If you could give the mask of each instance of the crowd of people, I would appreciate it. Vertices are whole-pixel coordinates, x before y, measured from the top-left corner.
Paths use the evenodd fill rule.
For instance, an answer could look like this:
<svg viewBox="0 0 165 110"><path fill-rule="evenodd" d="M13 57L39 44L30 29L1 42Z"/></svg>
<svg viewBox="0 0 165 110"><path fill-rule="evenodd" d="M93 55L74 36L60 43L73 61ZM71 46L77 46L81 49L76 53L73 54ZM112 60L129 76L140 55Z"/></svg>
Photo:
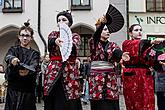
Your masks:
<svg viewBox="0 0 165 110"><path fill-rule="evenodd" d="M103 15L96 23L96 30L93 35L89 40L90 52L90 56L87 57L87 61L83 63L78 57L78 52L81 41L81 36L77 33L72 33L72 46L70 55L68 59L64 62L60 52L63 41L60 36L60 32L55 30L48 35L48 50L49 54L46 54L41 63L40 53L36 50L32 49L30 43L33 39L33 30L30 26L29 21L25 22L24 26L20 27L18 34L18 41L17 45L11 47L8 51L5 57L6 66L5 77L7 81L7 92L4 110L36 110L36 93L38 98L39 103L43 97L44 103L44 110L82 110L82 101L86 104L90 103L91 110L120 110L119 97L120 91L120 87L123 83L123 93L127 110L155 110L154 83L154 77L156 82L156 87L158 110L163 110L165 107L165 81L161 79L165 77L165 65L164 60L157 60L158 56L165 53L165 49L164 48L165 42L159 39L151 40L142 39L142 27L138 24L131 25L129 29L130 40L123 41L121 49L116 43L109 40L110 38L111 32L107 26L107 23L112 22ZM68 10L57 13L56 19L58 26L63 23L70 28L74 22L71 14ZM155 50L156 55L153 55L153 49L155 45L160 46L159 43L163 47L159 53L159 50Z"/></svg>

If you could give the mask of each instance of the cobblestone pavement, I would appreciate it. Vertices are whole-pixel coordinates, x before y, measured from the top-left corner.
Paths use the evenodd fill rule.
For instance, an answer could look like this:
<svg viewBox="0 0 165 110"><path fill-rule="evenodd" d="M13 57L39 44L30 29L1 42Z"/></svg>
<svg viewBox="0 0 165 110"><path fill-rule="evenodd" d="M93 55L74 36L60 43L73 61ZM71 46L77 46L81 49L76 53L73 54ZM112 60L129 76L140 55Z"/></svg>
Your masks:
<svg viewBox="0 0 165 110"><path fill-rule="evenodd" d="M122 94L120 97L120 110L126 110L124 100L124 98ZM44 110L43 106L43 102L41 103L37 103L37 110ZM85 105L83 103L83 110L90 110L90 105L89 104ZM0 110L4 110L4 103L1 103L0 106ZM155 103L155 105L156 105L156 104ZM156 108L156 110L157 110L157 109Z"/></svg>

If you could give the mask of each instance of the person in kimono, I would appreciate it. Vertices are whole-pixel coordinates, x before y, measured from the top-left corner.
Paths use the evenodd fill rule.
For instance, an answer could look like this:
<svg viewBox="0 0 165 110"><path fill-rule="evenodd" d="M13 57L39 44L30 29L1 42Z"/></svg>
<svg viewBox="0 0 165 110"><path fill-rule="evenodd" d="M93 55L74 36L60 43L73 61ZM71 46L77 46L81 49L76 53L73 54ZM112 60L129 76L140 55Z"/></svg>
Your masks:
<svg viewBox="0 0 165 110"><path fill-rule="evenodd" d="M40 55L41 54L37 51L31 48L30 44L33 39L33 30L30 26L30 23L25 21L24 26L23 26L19 29L18 34L19 44L10 48L9 49L5 57L5 60L7 65L7 69L5 74L8 82L6 99L5 106L4 110L36 110L36 104L35 106L36 100L35 96L36 80L36 76L37 72L36 71L39 65Z"/></svg>
<svg viewBox="0 0 165 110"><path fill-rule="evenodd" d="M155 91L157 99L157 106L158 110L164 110L165 106L165 39L164 41L162 40L163 41L158 44L154 44L151 48L150 47L146 53L146 58L150 60L153 60L154 61L154 65L152 66L155 80Z"/></svg>
<svg viewBox="0 0 165 110"><path fill-rule="evenodd" d="M112 42L108 40L110 37L110 33L106 25L106 22L108 22L105 16L104 16L97 21L99 22L96 22L96 31L90 41L90 50L91 56L90 54L91 62L90 73L88 74L89 88L89 94L90 98L91 110L119 110L119 93L117 84L118 68L115 67L117 66L116 64L120 61L122 53L122 52L119 46L114 42Z"/></svg>
<svg viewBox="0 0 165 110"><path fill-rule="evenodd" d="M156 44L160 42L159 40L149 40L141 39L142 37L142 27L138 24L134 24L130 26L129 30L129 34L131 37L131 39L129 40L125 40L122 45L123 54L122 56L123 74L122 73L123 79L123 91L125 100L126 108L128 110L155 110L154 88L154 81L152 76L150 67L153 65L153 61L147 60L144 56L146 55L144 55L148 48L149 48L153 45L151 44Z"/></svg>
<svg viewBox="0 0 165 110"><path fill-rule="evenodd" d="M62 57L60 52L60 48L61 44L63 41L60 37L60 35L59 31L54 31L50 33L48 37L48 49L50 57L50 63L48 64L48 68L46 74L45 73L44 86L44 91L45 99L44 103L45 105L44 110L82 110L81 101L80 102L81 88L79 79L80 75L79 68L75 65L77 65L77 61L76 59L78 52L77 52L80 42L80 37L77 33L73 33L72 36L73 44L71 54L68 59L64 62L62 62ZM68 11L63 11L58 13L56 19L58 24L60 23L64 23L70 27L72 25L73 21L71 13Z"/></svg>

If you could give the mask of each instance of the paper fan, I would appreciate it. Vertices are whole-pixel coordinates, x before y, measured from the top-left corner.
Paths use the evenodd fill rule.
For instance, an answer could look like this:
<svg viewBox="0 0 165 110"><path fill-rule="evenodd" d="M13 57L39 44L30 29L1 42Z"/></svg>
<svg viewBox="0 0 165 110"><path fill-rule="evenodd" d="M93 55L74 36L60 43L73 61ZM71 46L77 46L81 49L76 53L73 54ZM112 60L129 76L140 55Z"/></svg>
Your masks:
<svg viewBox="0 0 165 110"><path fill-rule="evenodd" d="M19 66L20 69L25 69L25 68L34 72L36 71L35 68L24 63L20 63Z"/></svg>
<svg viewBox="0 0 165 110"><path fill-rule="evenodd" d="M106 24L108 28L110 33L113 33L118 31L123 27L124 23L124 19L122 15L117 8L116 8L110 4L109 5L106 15L107 23Z"/></svg>
<svg viewBox="0 0 165 110"><path fill-rule="evenodd" d="M72 33L69 27L64 23L60 23L59 26L60 33L60 37L63 41L61 48L60 46L61 57L62 55L62 60L63 62L67 60L69 57L71 53L73 44L71 43L73 43L72 38Z"/></svg>
<svg viewBox="0 0 165 110"><path fill-rule="evenodd" d="M158 57L159 62L160 61L165 61L165 53L160 55Z"/></svg>
<svg viewBox="0 0 165 110"><path fill-rule="evenodd" d="M161 40L163 41L158 44L154 44L153 49L154 51L155 49L156 53L157 60L161 61L165 60L165 40Z"/></svg>

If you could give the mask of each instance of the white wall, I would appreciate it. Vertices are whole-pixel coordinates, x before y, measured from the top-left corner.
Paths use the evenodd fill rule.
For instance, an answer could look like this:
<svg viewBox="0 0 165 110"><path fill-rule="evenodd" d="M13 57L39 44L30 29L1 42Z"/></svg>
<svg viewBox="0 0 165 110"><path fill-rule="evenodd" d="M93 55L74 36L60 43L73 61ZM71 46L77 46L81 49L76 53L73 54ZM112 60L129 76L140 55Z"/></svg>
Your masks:
<svg viewBox="0 0 165 110"><path fill-rule="evenodd" d="M68 9L70 10L70 5L67 4L70 4L70 0L60 0L60 2L57 2L53 0L49 0L49 2L45 0L43 0L42 3L42 14L41 18L42 22L41 27L42 25L42 32L45 38L47 39L47 35L53 30L55 30L57 29L56 16L58 13L57 11L60 11ZM108 8L108 0L92 0L92 10L90 11L72 11L73 19L74 21L73 26L79 23L82 23L87 24L95 28L94 26L96 19L100 17L105 13L107 8ZM97 8L98 7L100 8Z"/></svg>
<svg viewBox="0 0 165 110"><path fill-rule="evenodd" d="M146 7L145 9L146 5L146 1L144 0L129 0L129 12L146 12Z"/></svg>
<svg viewBox="0 0 165 110"><path fill-rule="evenodd" d="M127 15L126 4L126 0L110 0L110 3L118 9L122 14L124 18L125 22L123 28L119 31L115 33L114 33L111 35L110 40L116 42L121 48L122 43L126 38L127 40Z"/></svg>
<svg viewBox="0 0 165 110"><path fill-rule="evenodd" d="M38 13L37 15L38 11L38 0L23 0L24 3L22 4L24 4L23 13L4 13L0 12L0 22L1 20L0 26L0 30L5 27L10 25L14 25L19 27L23 25L23 23L29 19L30 19L31 26L34 30L34 39L36 42L38 46L39 44L39 51L40 49L42 56L44 53L44 46L40 38L39 37L37 28L38 18L37 19Z"/></svg>
<svg viewBox="0 0 165 110"><path fill-rule="evenodd" d="M34 30L34 39L39 47L39 49L41 53L41 55L44 55L44 45L41 39L38 34L38 0L22 0L24 1L23 5L24 3L24 12L22 13L4 13L0 12L0 21L4 21L0 23L0 30L6 26L9 25L14 25L20 27L27 19L31 19L30 21L31 25ZM126 4L125 3L125 0L91 0L92 2L92 9L87 11L73 11L72 13L74 21L73 26L73 27L77 25L78 24L86 24L93 29L95 29L95 25L94 25L97 19L105 14L109 5L109 3L111 3L115 4L117 8L122 8L119 10L123 13L124 17L126 13L124 9L123 11L122 5ZM50 32L54 30L57 30L56 16L58 13L58 11L60 11L68 9L70 10L70 0L41 0L41 33L45 39L46 43L47 41L47 37ZM112 36L118 36L116 37L112 37L112 39L120 45L123 40L126 39L126 34L125 36L126 30L126 24L125 27L118 33L112 34ZM122 37L123 39L120 38Z"/></svg>
<svg viewBox="0 0 165 110"><path fill-rule="evenodd" d="M141 27L142 25L143 30L143 34L146 39L146 35L148 34L152 35L150 34L157 35L165 35L165 27L164 29L165 21L165 16L164 18L165 13L132 13L130 14L129 15L129 21L130 25L133 24L138 23L137 20L137 18L143 20L140 23Z"/></svg>

